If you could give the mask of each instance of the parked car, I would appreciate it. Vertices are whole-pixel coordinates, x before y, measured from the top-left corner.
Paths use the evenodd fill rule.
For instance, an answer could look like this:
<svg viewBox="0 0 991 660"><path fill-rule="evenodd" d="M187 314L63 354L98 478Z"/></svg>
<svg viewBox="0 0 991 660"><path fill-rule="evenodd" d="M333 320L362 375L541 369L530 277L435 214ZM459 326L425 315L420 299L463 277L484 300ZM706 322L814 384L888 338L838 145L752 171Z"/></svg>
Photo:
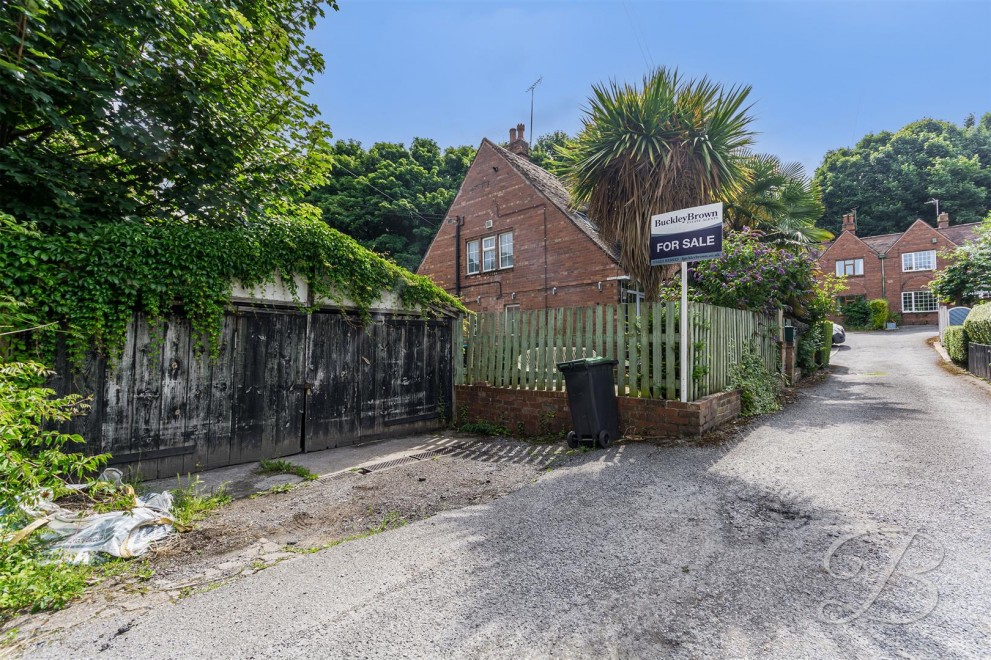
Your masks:
<svg viewBox="0 0 991 660"><path fill-rule="evenodd" d="M832 326L833 330L832 339L832 344L839 344L845 342L845 329L840 324L833 323Z"/></svg>

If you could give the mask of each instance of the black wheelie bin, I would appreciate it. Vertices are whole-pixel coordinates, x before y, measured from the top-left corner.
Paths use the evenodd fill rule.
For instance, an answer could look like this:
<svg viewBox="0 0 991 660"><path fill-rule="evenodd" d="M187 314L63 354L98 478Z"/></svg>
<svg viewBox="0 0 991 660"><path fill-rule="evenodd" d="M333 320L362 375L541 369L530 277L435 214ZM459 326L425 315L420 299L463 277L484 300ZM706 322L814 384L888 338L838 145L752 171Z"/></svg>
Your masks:
<svg viewBox="0 0 991 660"><path fill-rule="evenodd" d="M571 413L574 430L567 435L567 443L570 448L577 448L582 440L590 440L604 449L619 437L618 420L618 407L612 369L619 363L615 360L604 358L585 358L556 364L558 369L564 375L569 406Z"/></svg>

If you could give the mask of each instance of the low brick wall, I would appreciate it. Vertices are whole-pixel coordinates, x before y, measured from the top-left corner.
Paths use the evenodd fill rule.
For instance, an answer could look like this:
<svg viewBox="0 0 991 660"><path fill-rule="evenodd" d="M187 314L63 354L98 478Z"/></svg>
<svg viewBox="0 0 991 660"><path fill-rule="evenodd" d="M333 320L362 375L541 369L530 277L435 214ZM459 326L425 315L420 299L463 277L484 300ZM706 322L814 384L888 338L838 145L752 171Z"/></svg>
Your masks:
<svg viewBox="0 0 991 660"><path fill-rule="evenodd" d="M456 386L456 403L458 419L481 420L505 426L512 432L523 435L543 435L573 430L566 393L510 389L476 385L472 386ZM620 429L625 437L673 437L698 436L739 416L741 409L739 391L728 391L707 396L695 402L686 402L618 397Z"/></svg>

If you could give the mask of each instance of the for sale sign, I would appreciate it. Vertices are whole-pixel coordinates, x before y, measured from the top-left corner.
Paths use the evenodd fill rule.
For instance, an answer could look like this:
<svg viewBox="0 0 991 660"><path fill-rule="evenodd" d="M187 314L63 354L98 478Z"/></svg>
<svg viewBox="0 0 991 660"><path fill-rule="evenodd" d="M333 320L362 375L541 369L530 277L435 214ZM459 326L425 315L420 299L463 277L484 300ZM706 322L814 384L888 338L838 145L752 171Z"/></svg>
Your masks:
<svg viewBox="0 0 991 660"><path fill-rule="evenodd" d="M723 207L722 203L715 203L651 216L650 265L662 265L716 258L722 256L722 247Z"/></svg>

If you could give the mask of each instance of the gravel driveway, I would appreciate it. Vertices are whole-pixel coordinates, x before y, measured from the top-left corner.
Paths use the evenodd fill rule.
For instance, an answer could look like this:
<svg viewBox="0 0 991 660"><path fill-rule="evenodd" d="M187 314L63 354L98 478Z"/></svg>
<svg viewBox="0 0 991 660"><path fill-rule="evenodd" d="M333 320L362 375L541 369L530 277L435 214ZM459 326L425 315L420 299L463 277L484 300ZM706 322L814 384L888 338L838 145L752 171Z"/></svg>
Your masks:
<svg viewBox="0 0 991 660"><path fill-rule="evenodd" d="M725 446L677 447L625 444L549 473L534 484L493 502L442 513L429 519L276 566L229 585L134 617L90 622L61 642L31 649L32 657L152 657L702 657L917 657L986 656L991 650L991 532L991 395L986 387L942 369L925 341L932 331L903 330L882 334L852 334L834 357L833 375L822 384L806 389L786 411L758 422Z"/></svg>

